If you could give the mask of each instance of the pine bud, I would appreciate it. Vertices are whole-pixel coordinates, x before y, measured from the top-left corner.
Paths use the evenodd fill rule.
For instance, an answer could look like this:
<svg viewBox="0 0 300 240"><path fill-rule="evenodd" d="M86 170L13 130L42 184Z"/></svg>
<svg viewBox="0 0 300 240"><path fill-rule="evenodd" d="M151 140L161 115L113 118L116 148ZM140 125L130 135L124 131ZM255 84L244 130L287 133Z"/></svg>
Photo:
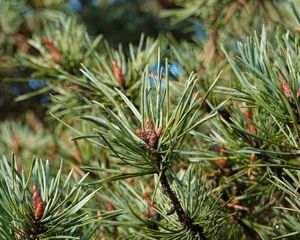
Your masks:
<svg viewBox="0 0 300 240"><path fill-rule="evenodd" d="M154 131L154 125L151 119L149 118L148 118L145 123L145 131L143 131L140 129L136 129L136 135L145 142L147 146L143 146L149 149L153 150L156 148L158 140L163 130L163 126L161 126Z"/></svg>
<svg viewBox="0 0 300 240"><path fill-rule="evenodd" d="M215 162L218 167L222 169L226 167L227 165L227 160L224 158L219 158L221 159L217 159Z"/></svg>
<svg viewBox="0 0 300 240"><path fill-rule="evenodd" d="M61 54L60 53L59 49L54 45L53 41L49 40L44 40L43 43L47 49L50 53L51 55L51 59L56 62L57 61L59 60Z"/></svg>
<svg viewBox="0 0 300 240"><path fill-rule="evenodd" d="M12 37L15 44L20 51L26 53L29 51L30 47L30 46L27 41L27 39L23 34L17 33L12 36Z"/></svg>
<svg viewBox="0 0 300 240"><path fill-rule="evenodd" d="M291 91L289 87L282 71L281 69L280 72L280 79L282 87L283 92L286 97L287 97L289 101L292 101L292 95Z"/></svg>
<svg viewBox="0 0 300 240"><path fill-rule="evenodd" d="M244 115L250 120L252 120L252 114L250 110L246 110L248 111L245 111Z"/></svg>
<svg viewBox="0 0 300 240"><path fill-rule="evenodd" d="M41 197L41 195L36 185L34 185L33 188L33 201L34 217L35 221L40 221L44 213L45 205Z"/></svg>
<svg viewBox="0 0 300 240"><path fill-rule="evenodd" d="M72 153L71 153L75 160L80 163L83 163L83 161L81 157L80 152L77 150L79 149L73 148Z"/></svg>
<svg viewBox="0 0 300 240"><path fill-rule="evenodd" d="M255 128L253 124L249 124L249 128L250 132L255 133L256 133L256 126Z"/></svg>
<svg viewBox="0 0 300 240"><path fill-rule="evenodd" d="M146 135L145 132L140 129L136 129L136 135L142 140L146 143L148 143L148 140Z"/></svg>
<svg viewBox="0 0 300 240"><path fill-rule="evenodd" d="M156 218L156 220L159 220L160 216L160 214L155 210L155 206L153 202L152 201L151 192L147 191L143 194L142 198L145 200L146 204L147 202L147 210L148 211L144 212L144 216L147 218Z"/></svg>
<svg viewBox="0 0 300 240"><path fill-rule="evenodd" d="M106 201L105 204L107 208L108 211L112 211L116 209L114 207L112 203L113 202L107 201Z"/></svg>
<svg viewBox="0 0 300 240"><path fill-rule="evenodd" d="M247 124L251 133L256 133L256 127L251 123L247 122ZM253 121L252 114L253 113L249 110L245 111L244 115L250 120Z"/></svg>
<svg viewBox="0 0 300 240"><path fill-rule="evenodd" d="M225 158L219 158L221 159L217 159L215 162L218 167L222 169L226 167L227 165L227 159ZM225 147L223 146L221 146L219 151L221 156L224 156L225 154Z"/></svg>
<svg viewBox="0 0 300 240"><path fill-rule="evenodd" d="M160 137L162 133L163 129L163 126L161 126L157 129L156 130L155 132L158 137Z"/></svg>
<svg viewBox="0 0 300 240"><path fill-rule="evenodd" d="M37 208L35 210L35 220L38 221L42 218L44 212L45 206L44 202L40 202L39 204L38 202Z"/></svg>
<svg viewBox="0 0 300 240"><path fill-rule="evenodd" d="M146 133L152 133L154 130L154 126L152 121L149 117L146 121Z"/></svg>
<svg viewBox="0 0 300 240"><path fill-rule="evenodd" d="M298 88L297 93L297 98L299 98L300 96L300 88Z"/></svg>
<svg viewBox="0 0 300 240"><path fill-rule="evenodd" d="M254 163L256 159L256 154L255 153L251 153L250 158L250 165ZM252 171L252 168L249 168L247 172L247 175L250 176Z"/></svg>
<svg viewBox="0 0 300 240"><path fill-rule="evenodd" d="M156 210L155 211L155 207L153 203L152 202L147 204L148 206L147 205L148 215L149 217L153 217L157 218L157 214L158 214Z"/></svg>
<svg viewBox="0 0 300 240"><path fill-rule="evenodd" d="M16 154L19 152L20 148L20 139L18 134L14 134L13 136L12 147L12 151Z"/></svg>
<svg viewBox="0 0 300 240"><path fill-rule="evenodd" d="M112 61L112 70L113 68L114 75L118 82L120 86L125 87L125 82L123 76L123 75L120 68L116 62L114 61Z"/></svg>
<svg viewBox="0 0 300 240"><path fill-rule="evenodd" d="M149 137L149 143L150 147L155 148L157 143L158 138L159 138L155 132L152 132L150 136Z"/></svg>

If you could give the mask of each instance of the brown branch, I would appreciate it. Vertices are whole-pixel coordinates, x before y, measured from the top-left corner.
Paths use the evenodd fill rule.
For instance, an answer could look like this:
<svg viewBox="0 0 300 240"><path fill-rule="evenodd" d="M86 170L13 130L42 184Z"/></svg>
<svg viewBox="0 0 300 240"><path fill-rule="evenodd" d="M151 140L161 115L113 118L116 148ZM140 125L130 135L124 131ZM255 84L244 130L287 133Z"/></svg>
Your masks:
<svg viewBox="0 0 300 240"><path fill-rule="evenodd" d="M192 219L184 210L178 198L171 188L168 179L166 175L166 168L163 168L160 179L161 186L164 193L171 201L174 209L176 213L181 224L186 227L190 229L194 235L199 235L201 240L207 240L203 232L203 227L197 224L194 224ZM161 126L155 130L152 120L148 118L145 123L145 132L141 129L136 129L136 134L140 139L144 141L145 145L144 148L148 149L156 156L155 159L158 167L162 161L161 155L157 154L156 149L159 137L160 137L163 130L163 126Z"/></svg>
<svg viewBox="0 0 300 240"><path fill-rule="evenodd" d="M219 57L218 40L219 33L218 31L217 22L218 16L218 12L216 8L213 8L212 10L212 14L210 17L211 26L209 39L206 51L205 52L203 59L204 68L208 65L213 58L215 62L217 62ZM203 67L199 68L202 69L202 68Z"/></svg>
<svg viewBox="0 0 300 240"><path fill-rule="evenodd" d="M233 3L229 6L229 7L225 16L223 19L223 23L222 23L223 25L227 24L235 12L237 8L237 3L235 2Z"/></svg>
<svg viewBox="0 0 300 240"><path fill-rule="evenodd" d="M244 6L246 10L249 14L253 15L253 12L251 8L248 4L246 0L239 0L240 3Z"/></svg>
<svg viewBox="0 0 300 240"><path fill-rule="evenodd" d="M161 176L160 181L163 191L168 198L170 199L172 203L176 213L182 225L190 229L195 235L198 234L202 240L207 240L203 232L203 228L199 225L193 223L193 221L189 215L185 212L178 198L171 188L167 177L165 173L165 171L163 171Z"/></svg>

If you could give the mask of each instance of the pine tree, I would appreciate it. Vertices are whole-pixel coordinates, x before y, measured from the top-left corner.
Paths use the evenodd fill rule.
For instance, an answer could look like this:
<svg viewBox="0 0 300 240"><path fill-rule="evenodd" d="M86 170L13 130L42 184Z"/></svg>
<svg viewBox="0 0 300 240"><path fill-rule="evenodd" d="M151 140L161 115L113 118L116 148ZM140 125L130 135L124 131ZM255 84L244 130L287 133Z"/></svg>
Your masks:
<svg viewBox="0 0 300 240"><path fill-rule="evenodd" d="M299 171L299 130L300 108L299 55L300 3L296 1L206 1L202 0L184 1L180 0L158 1L167 8L161 12L163 19L183 32L192 31L191 38L181 39L170 33L162 33L157 37L141 36L138 44L113 46L104 35L92 36L83 22L68 10L67 1L54 0L32 1L4 1L0 2L0 47L9 66L4 68L8 76L15 71L35 86L35 90L17 97L17 101L28 101L38 96L48 101L45 105L46 117L41 121L30 114L23 120L1 122L0 128L0 150L4 155L14 154L10 161L3 157L0 166L0 239L251 239L298 239L300 234ZM23 23L31 27L27 32L26 41L10 41L21 32ZM37 18L32 24L30 17L21 14L24 9L30 9ZM50 161L30 160L35 155Z"/></svg>

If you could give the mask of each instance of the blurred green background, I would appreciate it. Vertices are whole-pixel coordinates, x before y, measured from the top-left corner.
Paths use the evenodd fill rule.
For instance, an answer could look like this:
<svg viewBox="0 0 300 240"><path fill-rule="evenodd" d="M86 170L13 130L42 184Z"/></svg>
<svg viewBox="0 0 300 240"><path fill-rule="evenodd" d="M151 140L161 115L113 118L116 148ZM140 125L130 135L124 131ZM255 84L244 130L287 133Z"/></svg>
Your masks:
<svg viewBox="0 0 300 240"><path fill-rule="evenodd" d="M177 6L165 0L160 1L152 0L63 0L41 1L37 0L17 1L10 1L0 0L0 82L0 120L17 117L29 110L35 112L38 117L42 120L45 109L43 106L47 103L46 96L42 96L34 97L24 101L15 101L16 97L39 88L41 83L33 80L26 81L31 73L23 69L18 67L12 63L12 57L19 51L31 51L26 41L31 38L33 34L41 30L42 26L43 14L50 15L57 11L71 15L83 22L92 37L102 33L111 46L116 46L120 43L124 43L127 47L129 42L137 45L142 32L149 36L157 36L162 32L171 32L179 38L187 38L191 35L170 24L167 20L160 17L160 10L166 8L175 7Z"/></svg>
<svg viewBox="0 0 300 240"><path fill-rule="evenodd" d="M179 8L172 1L164 0L0 0L0 153L8 155L14 153L19 163L30 161L34 155L49 160L63 158L75 163L80 162L80 153L88 152L83 154L91 159L95 156L88 145L81 146L80 151L78 146L70 141L71 136L69 130L63 131L57 125L57 121L50 116L51 108L51 95L63 89L63 83L57 91L46 85L56 81L58 75L51 76L51 69L47 72L39 73L39 69L35 69L25 61L20 64L19 60L24 56L36 58L40 65L45 59L38 60L40 56L39 47L31 43L37 36L49 52L56 50L51 44L58 39L50 39L49 34L55 34L52 22L61 21L64 25L66 19L76 19L76 23L70 32L58 33L71 38L70 39L72 45L72 36L76 39L86 39L83 35L87 32L90 38L94 40L100 33L111 48L118 49L121 43L125 53L129 54L129 44L138 45L142 34L156 38L162 34L171 33L177 40L184 39L190 41L195 33L202 37L206 36L203 30L199 32L199 28L189 29L190 23L184 22L174 25L168 19L161 16L162 10ZM67 55L62 64L64 66L68 65L73 66ZM74 69L78 72L79 65L75 62ZM103 52L104 44L98 49ZM28 94L33 96L22 99ZM80 43L75 42L80 47L84 46ZM72 53L72 46L67 46ZM74 56L75 61L81 56ZM57 41L64 43L63 38Z"/></svg>

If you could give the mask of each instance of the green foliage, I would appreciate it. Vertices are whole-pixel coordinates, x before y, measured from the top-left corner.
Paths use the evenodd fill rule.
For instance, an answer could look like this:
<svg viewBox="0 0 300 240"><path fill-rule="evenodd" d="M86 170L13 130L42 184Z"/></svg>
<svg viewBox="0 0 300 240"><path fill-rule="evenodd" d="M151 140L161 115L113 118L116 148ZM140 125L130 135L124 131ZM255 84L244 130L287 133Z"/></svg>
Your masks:
<svg viewBox="0 0 300 240"><path fill-rule="evenodd" d="M46 145L50 146L52 143L52 137L47 133L45 129L40 128L42 123L36 123L36 129L31 128L28 124L26 124L19 122L10 121L6 121L1 123L0 128L0 132L1 136L0 145L1 153L10 155L12 151L16 154L16 159L26 159L31 158L35 155L41 155L46 156L50 154L50 152L47 152L44 146Z"/></svg>
<svg viewBox="0 0 300 240"><path fill-rule="evenodd" d="M179 239L200 239L199 236L195 238L194 233L189 229L181 225L175 212L174 207L161 188L159 182L159 178L155 177L154 182L155 186L157 186L156 191L152 192L147 184L130 182L117 183L116 190L113 191L108 189L104 198L108 202L116 209L122 209L123 213L114 219L104 220L102 223L120 228L119 237L124 238L131 236L133 240L143 237L147 239L168 239L172 238ZM195 224L203 225L204 233L210 239L222 239L222 225L225 217L222 212L222 206L218 204L219 198L214 196L211 187L205 186L201 184L207 184L206 180L197 169L197 165L192 165L188 170L182 171L176 176L172 186L183 204L183 209L191 214Z"/></svg>
<svg viewBox="0 0 300 240"><path fill-rule="evenodd" d="M25 5L25 1L15 1L1 0L0 5L1 6L0 10L1 22L0 20L1 31L5 34L11 34L16 32L18 31L21 24L22 23L20 18L19 17Z"/></svg>
<svg viewBox="0 0 300 240"><path fill-rule="evenodd" d="M62 239L75 239L82 235L82 227L87 224L93 219L85 212L80 212L80 210L91 198L98 191L84 190L80 185L87 176L85 176L76 184L72 183L72 170L67 176L63 184L61 183L62 173L62 164L58 171L55 178L50 178L50 171L48 161L44 167L42 162L38 160L34 161L27 177L23 171L19 174L14 161L9 163L4 157L1 163L1 195L0 202L1 212L0 225L1 239ZM39 206L35 204L37 194ZM32 176L34 180L32 185Z"/></svg>
<svg viewBox="0 0 300 240"><path fill-rule="evenodd" d="M15 58L7 62L13 80L44 83L30 92L17 97L17 101L30 101L40 95L48 101L44 107L46 114L43 119L11 120L0 123L0 153L9 154L12 150L16 157L10 162L4 158L0 165L0 239L6 239L256 239L299 239L299 148L300 96L299 65L299 3L295 1L238 1L170 0L158 1L164 6L162 23L172 23L176 34L162 32L157 38L142 34L138 44L120 44L116 48L106 35L93 36L88 32L92 27L84 24L78 15L69 12L68 1L56 0L36 1L2 1L0 7L0 42L6 59ZM30 165L28 161L34 154L50 160L55 170L49 171L48 161L36 160ZM135 9L139 14L154 8ZM68 167L74 169L68 174L62 170ZM59 158L65 159L59 167ZM145 0L140 6L148 6Z"/></svg>
<svg viewBox="0 0 300 240"><path fill-rule="evenodd" d="M98 102L94 101L94 108L99 107L104 109L107 114L101 114L101 118L87 115L81 117L91 121L99 127L93 137L94 140L99 133L100 137L99 144L107 148L112 152L112 156L121 160L120 164L133 167L141 170L136 173L124 174L124 177L131 177L144 175L154 173L160 173L162 169L169 169L177 159L185 138L189 132L196 128L201 124L214 116L215 113L208 114L207 116L200 118L200 109L216 82L211 86L206 95L199 99L198 93L194 91L197 79L195 75L191 75L187 81L182 96L173 96L179 99L177 106L172 106L170 102L169 82L168 77L163 80L160 74L157 78L149 75L148 71L145 72L141 90L140 111L133 104L121 91L115 89L115 94L120 96L131 113L129 120L126 108L112 97L110 92L86 69L82 72L102 90L104 95L111 100L117 112ZM117 179L124 178L119 173ZM90 136L81 136L78 138L85 138Z"/></svg>
<svg viewBox="0 0 300 240"><path fill-rule="evenodd" d="M278 207L284 217L283 223L285 228L284 231L285 234L282 234L279 238L289 237L289 239L297 239L300 233L299 228L299 222L298 222L300 210L299 206L300 206L298 189L299 187L299 170L294 171L294 170L283 169L284 173L281 177L275 173L271 171L270 172L271 179L270 180L273 184L285 193L287 194L284 199L286 207L282 206Z"/></svg>
<svg viewBox="0 0 300 240"><path fill-rule="evenodd" d="M72 73L78 71L79 65L85 61L88 61L93 53L93 49L101 39L101 35L92 42L92 41L87 34L85 27L74 19L61 15L56 19L48 19L42 34L40 33L36 36L34 36L32 40L28 41L31 46L36 50L37 50L40 57L36 56L31 56L21 52L17 64L20 64L25 67L35 70L38 75L49 75L55 77L64 71Z"/></svg>
<svg viewBox="0 0 300 240"><path fill-rule="evenodd" d="M173 184L175 191L183 205L184 210L190 214L194 223L202 226L204 234L208 239L222 239L222 231L221 227L225 217L222 212L222 206L219 205L219 197L214 196L211 187L207 186L208 182L203 177L201 180L201 176L196 166L192 165L185 171L180 172L178 178L176 176ZM172 209L172 203L170 206L170 201L166 197L161 188L159 188L156 194L158 195L153 197L157 199L154 202L162 219L158 222L158 227L163 229L154 230L153 229L149 235L154 239L160 238L165 239L201 239L200 235L196 235L189 229L183 227L179 222L175 214L170 214L170 209Z"/></svg>

